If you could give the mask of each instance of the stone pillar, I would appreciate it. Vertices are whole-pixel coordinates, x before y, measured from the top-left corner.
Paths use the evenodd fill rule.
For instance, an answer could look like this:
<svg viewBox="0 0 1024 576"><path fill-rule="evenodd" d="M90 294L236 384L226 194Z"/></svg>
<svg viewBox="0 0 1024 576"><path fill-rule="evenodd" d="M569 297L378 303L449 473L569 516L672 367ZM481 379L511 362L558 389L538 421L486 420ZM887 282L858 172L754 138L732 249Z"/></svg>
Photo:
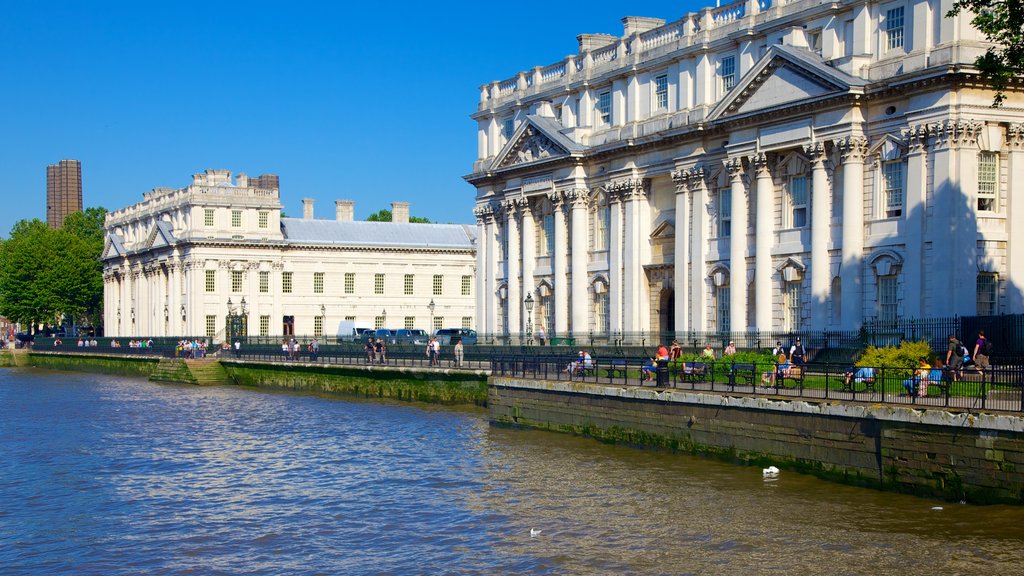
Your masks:
<svg viewBox="0 0 1024 576"><path fill-rule="evenodd" d="M588 246L587 244L589 191L585 189L575 189L566 196L571 205L571 220L570 224L571 242L571 260L570 264L571 272L571 321L569 327L570 332L575 335L581 335L587 332L589 318L588 314L587 279Z"/></svg>
<svg viewBox="0 0 1024 576"><path fill-rule="evenodd" d="M622 241L623 231L623 202L618 192L614 190L612 186L607 187L610 210L609 266L609 325L611 333L621 333L623 329L623 245Z"/></svg>
<svg viewBox="0 0 1024 576"><path fill-rule="evenodd" d="M775 194L774 184L766 155L761 153L750 159L756 174L755 271L755 328L759 330L771 330L773 325L772 286L772 257L771 252L774 234ZM733 227L733 243L737 240L735 234L737 229ZM733 274L731 280L746 277ZM733 222L736 223L736 208L733 212Z"/></svg>
<svg viewBox="0 0 1024 576"><path fill-rule="evenodd" d="M502 328L497 321L497 309L499 302L497 295L498 260L499 254L497 232L497 221L498 215L493 207L489 207L489 211L486 221L487 232L485 238L487 246L487 256L486 271L488 286L488 290L485 296L485 308L490 334L500 334Z"/></svg>
<svg viewBox="0 0 1024 576"><path fill-rule="evenodd" d="M506 217L506 222L508 233L508 248L506 256L507 266L507 275L506 279L508 295L506 312L508 320L509 334L514 335L521 334L523 325L521 320L522 300L520 285L520 268L521 264L520 245L520 228L518 220L518 214L521 201L520 199L506 201L503 206Z"/></svg>
<svg viewBox="0 0 1024 576"><path fill-rule="evenodd" d="M842 300L841 305L842 327L847 330L858 329L862 325L863 309L864 223L864 159L867 148L867 140L858 133L845 138L836 140L835 144L840 151L843 170L843 213L841 286Z"/></svg>
<svg viewBox="0 0 1024 576"><path fill-rule="evenodd" d="M830 183L825 163L826 159L825 142L816 142L805 146L805 151L811 161L812 168L810 210L811 243L810 282L811 299L809 313L811 330L822 331L828 326L828 302L830 298L831 276L828 251L831 234L831 223L830 206L832 197Z"/></svg>
<svg viewBox="0 0 1024 576"><path fill-rule="evenodd" d="M689 310L690 298L689 279L690 271L689 267L690 261L689 255L690 241L689 217L688 204L689 198L687 194L690 184L689 172L685 170L672 171L672 178L676 186L675 205L675 225L673 271L675 306L674 324L676 332L689 331Z"/></svg>
<svg viewBox="0 0 1024 576"><path fill-rule="evenodd" d="M536 262L535 223L529 201L525 199L521 205L522 253L522 296L517 306L523 309L523 302L528 294L533 294L533 300L537 300L538 296L535 291L534 274ZM536 329L528 324L531 320L535 326L537 322L534 309L534 314L523 312L525 331L527 335L533 334Z"/></svg>
<svg viewBox="0 0 1024 576"><path fill-rule="evenodd" d="M748 217L747 188L743 178L744 170L741 157L734 157L725 162L730 178L731 201L732 205L730 249L730 331L735 332L745 331L747 322L747 269L746 262Z"/></svg>
<svg viewBox="0 0 1024 576"><path fill-rule="evenodd" d="M474 211L477 223L476 279L476 288L477 329L480 334L492 334L492 329L488 322L486 307L488 301L489 287L487 276L487 255L488 245L486 241L488 228L487 223L488 207L479 205ZM433 325L428 329L433 332Z"/></svg>
<svg viewBox="0 0 1024 576"><path fill-rule="evenodd" d="M566 202L562 192L554 192L550 197L554 211L554 253L551 258L554 296L554 332L551 336L567 334L568 329L568 287L567 266L568 244L565 210Z"/></svg>
<svg viewBox="0 0 1024 576"><path fill-rule="evenodd" d="M925 278L923 274L925 253L924 252L925 192L927 184L927 148L928 128L922 124L903 130L903 136L908 145L907 156L907 168L904 209L905 229L903 236L906 243L906 257L902 265L904 295L924 295ZM904 298L902 303L903 315L909 318L920 318L925 316L922 306L923 296Z"/></svg>
<svg viewBox="0 0 1024 576"><path fill-rule="evenodd" d="M1005 312L1012 314L1024 313L1024 225L1012 226L1012 222L1024 222L1024 124L1014 123L1007 128L1006 140L1009 151L1006 213L1007 249L1008 254L1005 269L1006 300Z"/></svg>
<svg viewBox="0 0 1024 576"><path fill-rule="evenodd" d="M690 303L691 317L690 329L700 331L707 330L708 292L707 276L705 270L707 247L708 207L708 188L703 167L696 167L688 171L688 180L690 184L693 221L691 229L690 256L691 261L690 276Z"/></svg>
<svg viewBox="0 0 1024 576"><path fill-rule="evenodd" d="M639 296L637 278L640 271L636 233L637 211L636 201L632 190L627 183L621 190L623 201L623 305L623 331L627 333L637 332L639 328L637 321L637 309L639 305Z"/></svg>

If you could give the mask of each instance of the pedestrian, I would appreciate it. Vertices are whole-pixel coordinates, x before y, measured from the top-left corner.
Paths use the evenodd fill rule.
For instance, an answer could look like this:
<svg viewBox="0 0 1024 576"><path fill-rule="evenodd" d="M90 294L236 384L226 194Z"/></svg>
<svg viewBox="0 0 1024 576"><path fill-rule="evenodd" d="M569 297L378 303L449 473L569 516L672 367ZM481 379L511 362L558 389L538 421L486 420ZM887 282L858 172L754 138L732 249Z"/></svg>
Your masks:
<svg viewBox="0 0 1024 576"><path fill-rule="evenodd" d="M430 366L439 366L440 346L439 341L435 335L431 340L429 345L430 347Z"/></svg>
<svg viewBox="0 0 1024 576"><path fill-rule="evenodd" d="M727 356L731 356L735 355L737 351L735 346L734 341L730 341L728 345L725 349L723 353L723 357Z"/></svg>
<svg viewBox="0 0 1024 576"><path fill-rule="evenodd" d="M714 351L709 341L702 352L702 357L707 360L714 360L715 356Z"/></svg>
<svg viewBox="0 0 1024 576"><path fill-rule="evenodd" d="M312 362L316 362L318 358L319 346L318 339L314 338L310 345L310 354Z"/></svg>
<svg viewBox="0 0 1024 576"><path fill-rule="evenodd" d="M284 340L283 340L281 348L283 356L287 361L289 357L289 349L288 340L286 339Z"/></svg>
<svg viewBox="0 0 1024 576"><path fill-rule="evenodd" d="M672 344L669 350L670 354L670 361L675 361L680 357L682 353L682 349L677 340L673 340Z"/></svg>
<svg viewBox="0 0 1024 576"><path fill-rule="evenodd" d="M240 358L240 347L241 345L239 340L235 340L234 345L234 350L235 356L236 358Z"/></svg>
<svg viewBox="0 0 1024 576"><path fill-rule="evenodd" d="M456 366L461 368L463 365L464 352L463 343L460 337L456 342L454 349L454 359Z"/></svg>
<svg viewBox="0 0 1024 576"><path fill-rule="evenodd" d="M542 325L539 325L537 329L537 335L539 342L540 346L545 346L546 342L546 337L544 329Z"/></svg>
<svg viewBox="0 0 1024 576"><path fill-rule="evenodd" d="M375 360L375 349L373 339L372 337L368 338L367 342L364 346L364 350L367 356L367 363L373 364Z"/></svg>
<svg viewBox="0 0 1024 576"><path fill-rule="evenodd" d="M800 337L797 337L795 342L790 351L790 364L794 366L803 366L806 361L806 350L801 342Z"/></svg>
<svg viewBox="0 0 1024 576"><path fill-rule="evenodd" d="M781 354L785 354L785 351L781 341L778 341L772 351L772 356L776 358Z"/></svg>
<svg viewBox="0 0 1024 576"><path fill-rule="evenodd" d="M975 365L984 377L986 369L990 368L990 355L993 345L987 338L983 330L979 330L973 352Z"/></svg>
<svg viewBox="0 0 1024 576"><path fill-rule="evenodd" d="M945 364L951 375L954 382L959 381L961 369L963 361L962 343L951 333L948 338L948 346L945 360Z"/></svg>

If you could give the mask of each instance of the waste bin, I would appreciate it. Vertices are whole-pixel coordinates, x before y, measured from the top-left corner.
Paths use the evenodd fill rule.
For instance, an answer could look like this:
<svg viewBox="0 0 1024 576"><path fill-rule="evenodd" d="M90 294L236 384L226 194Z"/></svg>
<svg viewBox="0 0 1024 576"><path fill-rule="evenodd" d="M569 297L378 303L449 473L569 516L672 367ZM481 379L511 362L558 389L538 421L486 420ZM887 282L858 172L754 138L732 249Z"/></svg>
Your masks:
<svg viewBox="0 0 1024 576"><path fill-rule="evenodd" d="M657 360L656 381L658 387L668 387L669 383L669 367L668 369L669 362L666 358Z"/></svg>

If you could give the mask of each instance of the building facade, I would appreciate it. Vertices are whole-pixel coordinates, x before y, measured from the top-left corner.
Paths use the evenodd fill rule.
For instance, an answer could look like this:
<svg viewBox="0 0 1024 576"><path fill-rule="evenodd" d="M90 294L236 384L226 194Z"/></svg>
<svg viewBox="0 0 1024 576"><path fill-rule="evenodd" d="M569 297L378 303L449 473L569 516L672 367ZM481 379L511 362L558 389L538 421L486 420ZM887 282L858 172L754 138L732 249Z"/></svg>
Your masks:
<svg viewBox="0 0 1024 576"><path fill-rule="evenodd" d="M313 219L313 199L304 199L303 218L282 218L277 176L266 175L252 178L220 169L194 175L192 184L182 189L157 189L145 194L143 202L108 214L105 226L107 238L104 250L104 317L107 336L205 336L218 341L235 333L256 336L335 336L341 323L370 328L475 327L474 295L475 228L468 225L410 224L408 203L392 203L393 222L354 222L354 203L343 199L335 202L336 219Z"/></svg>
<svg viewBox="0 0 1024 576"><path fill-rule="evenodd" d="M993 93L979 80L973 62L988 46L965 16L945 19L951 0L843 1L751 1L705 9L670 23L650 18L625 17L623 36L581 34L578 55L482 87L478 111L478 158L467 180L476 187L479 330L492 333L634 333L638 332L856 329L867 320L1024 312L1024 229L1009 226L1024 215L1024 95L1011 91L1003 108L992 108Z"/></svg>
<svg viewBox="0 0 1024 576"><path fill-rule="evenodd" d="M82 211L83 207L81 167L80 160L62 160L57 164L47 165L47 223L50 228L57 229L63 227L65 217L72 213Z"/></svg>

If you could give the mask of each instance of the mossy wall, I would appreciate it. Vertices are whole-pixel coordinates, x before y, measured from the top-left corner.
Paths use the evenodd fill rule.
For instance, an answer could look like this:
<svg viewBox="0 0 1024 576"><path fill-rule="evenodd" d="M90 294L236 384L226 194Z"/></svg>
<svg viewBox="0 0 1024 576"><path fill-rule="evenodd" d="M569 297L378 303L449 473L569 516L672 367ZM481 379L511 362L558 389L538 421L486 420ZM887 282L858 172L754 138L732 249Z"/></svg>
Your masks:
<svg viewBox="0 0 1024 576"><path fill-rule="evenodd" d="M148 377L157 367L159 359L121 356L108 356L80 354L38 353L33 351L29 356L29 365L47 369L129 376Z"/></svg>
<svg viewBox="0 0 1024 576"><path fill-rule="evenodd" d="M1024 420L1013 415L987 417L881 406L827 404L733 397L672 391L631 390L606 386L556 383L547 386L497 377L491 379L489 402L492 422L579 434L607 442L668 449L763 467L769 464L839 482L974 503L1024 503Z"/></svg>
<svg viewBox="0 0 1024 576"><path fill-rule="evenodd" d="M10 350L0 350L0 367L14 367L15 365L14 353Z"/></svg>
<svg viewBox="0 0 1024 576"><path fill-rule="evenodd" d="M473 404L485 406L487 399L486 375L481 372L461 372L411 368L351 367L328 365L288 365L268 363L250 363L235 361L226 361L221 363L236 384L256 387L313 392L341 393L376 398L384 398L445 404Z"/></svg>

